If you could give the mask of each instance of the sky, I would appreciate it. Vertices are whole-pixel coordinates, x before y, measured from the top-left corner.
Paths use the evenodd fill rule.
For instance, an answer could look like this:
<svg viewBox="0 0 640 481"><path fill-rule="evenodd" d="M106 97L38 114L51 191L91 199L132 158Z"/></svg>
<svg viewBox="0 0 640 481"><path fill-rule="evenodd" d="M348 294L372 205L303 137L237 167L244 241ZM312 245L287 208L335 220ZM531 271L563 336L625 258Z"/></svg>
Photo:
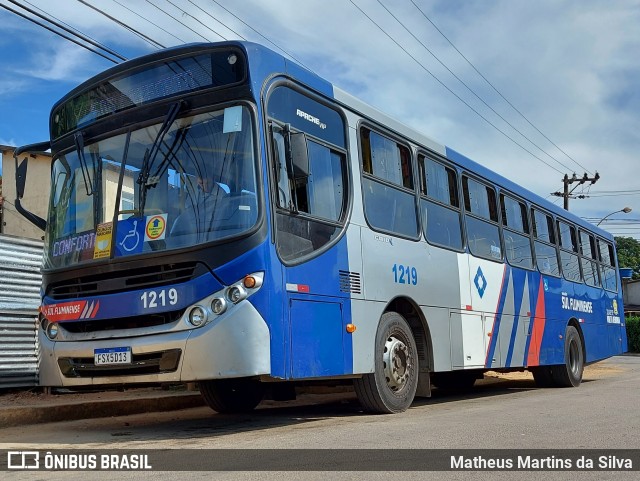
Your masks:
<svg viewBox="0 0 640 481"><path fill-rule="evenodd" d="M601 174L597 183L580 185L573 192L589 197L570 200L570 211L596 222L611 213L630 206L633 212L613 214L600 225L615 234L640 238L640 181L637 176L640 140L640 0L538 0L158 0L85 0L163 45L245 38L279 51L278 47L320 76L384 112L551 201L562 205L562 199L549 194L561 190L563 174ZM53 104L78 84L114 64L19 17L0 8L0 144L19 145L48 140L48 115ZM153 51L157 48L77 0L16 0L29 8L37 7L130 59ZM18 8L8 0L0 0L0 4Z"/></svg>

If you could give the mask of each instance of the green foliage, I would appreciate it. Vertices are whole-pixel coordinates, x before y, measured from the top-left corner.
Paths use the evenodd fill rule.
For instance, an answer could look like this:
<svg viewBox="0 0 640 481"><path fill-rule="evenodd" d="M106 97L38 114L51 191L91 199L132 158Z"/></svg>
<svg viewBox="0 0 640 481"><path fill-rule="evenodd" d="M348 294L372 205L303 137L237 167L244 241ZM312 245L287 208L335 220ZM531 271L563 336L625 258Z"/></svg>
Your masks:
<svg viewBox="0 0 640 481"><path fill-rule="evenodd" d="M640 352L640 317L630 317L625 319L628 344L628 348L630 352Z"/></svg>
<svg viewBox="0 0 640 481"><path fill-rule="evenodd" d="M618 262L620 268L628 267L634 269L633 278L636 279L640 278L640 253L640 241L637 240L631 237L615 237Z"/></svg>

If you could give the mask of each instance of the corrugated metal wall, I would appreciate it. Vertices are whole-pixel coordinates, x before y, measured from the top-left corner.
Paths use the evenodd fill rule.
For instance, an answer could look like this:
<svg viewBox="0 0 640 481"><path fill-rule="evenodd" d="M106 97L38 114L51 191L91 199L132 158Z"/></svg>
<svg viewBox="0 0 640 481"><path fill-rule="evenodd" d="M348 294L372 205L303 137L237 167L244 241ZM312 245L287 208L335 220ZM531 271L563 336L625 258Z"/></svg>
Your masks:
<svg viewBox="0 0 640 481"><path fill-rule="evenodd" d="M41 271L43 243L35 240L4 235L0 235L0 388L34 386L38 385L38 359L37 318L40 301Z"/></svg>

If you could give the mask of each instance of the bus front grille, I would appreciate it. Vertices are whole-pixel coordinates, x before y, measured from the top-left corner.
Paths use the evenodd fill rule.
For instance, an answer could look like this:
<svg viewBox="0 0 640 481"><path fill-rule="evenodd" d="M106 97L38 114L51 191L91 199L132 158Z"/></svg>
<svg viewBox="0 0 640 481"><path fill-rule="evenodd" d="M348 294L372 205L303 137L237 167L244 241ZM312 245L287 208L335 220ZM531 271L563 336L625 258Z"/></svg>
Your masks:
<svg viewBox="0 0 640 481"><path fill-rule="evenodd" d="M88 378L122 376L157 374L173 372L177 370L182 351L178 349L142 354L133 354L131 364L96 365L93 358L59 358L58 364L63 375L68 378Z"/></svg>
<svg viewBox="0 0 640 481"><path fill-rule="evenodd" d="M60 321L59 326L72 333L81 333L133 329L157 326L174 323L180 319L184 312L184 309L181 310L127 317L103 319L94 319L74 321Z"/></svg>
<svg viewBox="0 0 640 481"><path fill-rule="evenodd" d="M60 282L50 284L45 295L55 300L73 299L129 291L133 289L149 289L178 284L189 281L194 277L196 269L196 262L148 266L132 270L83 276Z"/></svg>

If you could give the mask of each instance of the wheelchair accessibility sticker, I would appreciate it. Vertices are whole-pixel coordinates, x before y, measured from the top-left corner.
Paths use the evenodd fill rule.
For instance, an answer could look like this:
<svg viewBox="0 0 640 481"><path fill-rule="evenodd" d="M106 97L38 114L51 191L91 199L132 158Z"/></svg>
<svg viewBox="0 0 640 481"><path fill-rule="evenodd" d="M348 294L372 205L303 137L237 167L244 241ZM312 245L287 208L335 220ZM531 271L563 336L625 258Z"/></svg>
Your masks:
<svg viewBox="0 0 640 481"><path fill-rule="evenodd" d="M115 245L115 256L125 256L143 252L145 243L147 242L165 239L167 223L167 213L141 217L130 217L118 222Z"/></svg>
<svg viewBox="0 0 640 481"><path fill-rule="evenodd" d="M144 241L151 241L160 240L165 238L167 221L167 213L151 216L147 216L146 219L145 236Z"/></svg>
<svg viewBox="0 0 640 481"><path fill-rule="evenodd" d="M117 230L115 251L117 256L124 256L142 252L143 248L145 218L138 218L130 217L130 218L119 221Z"/></svg>

